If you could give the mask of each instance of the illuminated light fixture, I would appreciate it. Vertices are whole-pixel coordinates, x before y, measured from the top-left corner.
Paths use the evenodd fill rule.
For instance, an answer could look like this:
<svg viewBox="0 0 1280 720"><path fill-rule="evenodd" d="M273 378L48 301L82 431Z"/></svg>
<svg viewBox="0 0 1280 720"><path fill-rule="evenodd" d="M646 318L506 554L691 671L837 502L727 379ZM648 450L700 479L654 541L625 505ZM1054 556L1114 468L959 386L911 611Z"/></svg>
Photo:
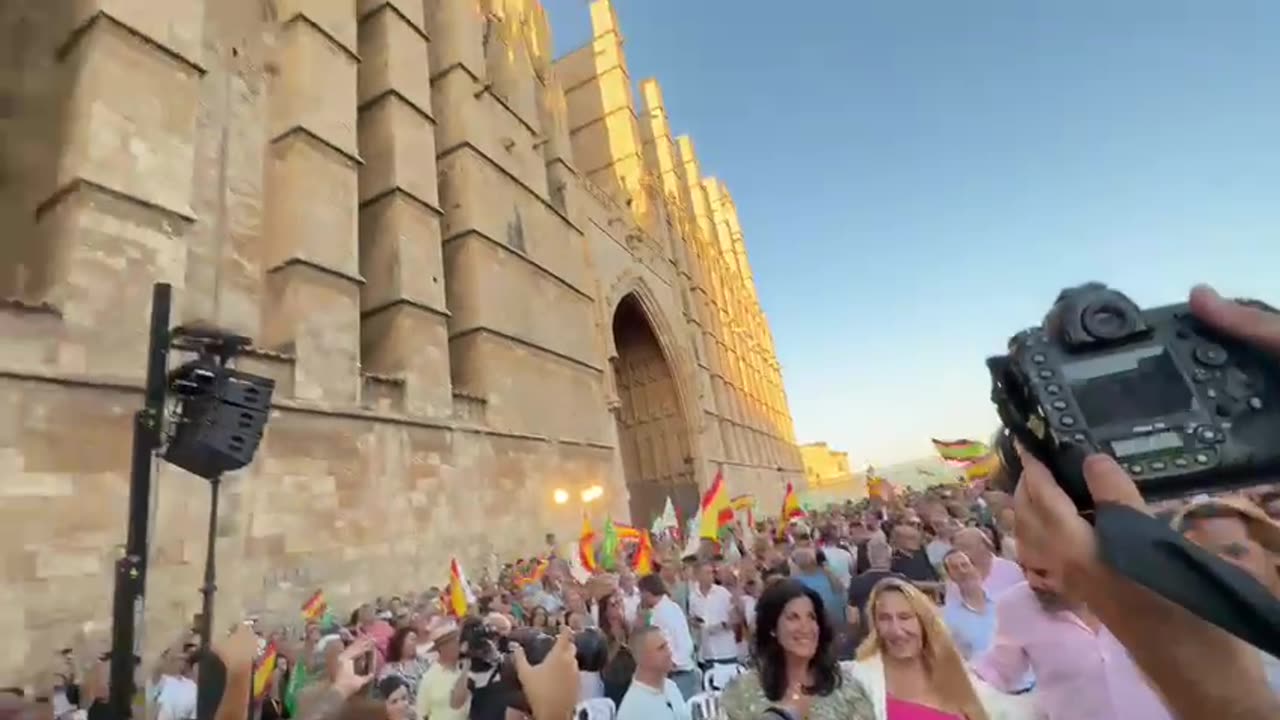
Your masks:
<svg viewBox="0 0 1280 720"><path fill-rule="evenodd" d="M569 500L569 493L563 489L556 489L553 494L553 499L556 504L561 505L566 504Z"/></svg>
<svg viewBox="0 0 1280 720"><path fill-rule="evenodd" d="M602 497L604 493L602 486L594 485L582 490L580 497L583 503L590 503Z"/></svg>

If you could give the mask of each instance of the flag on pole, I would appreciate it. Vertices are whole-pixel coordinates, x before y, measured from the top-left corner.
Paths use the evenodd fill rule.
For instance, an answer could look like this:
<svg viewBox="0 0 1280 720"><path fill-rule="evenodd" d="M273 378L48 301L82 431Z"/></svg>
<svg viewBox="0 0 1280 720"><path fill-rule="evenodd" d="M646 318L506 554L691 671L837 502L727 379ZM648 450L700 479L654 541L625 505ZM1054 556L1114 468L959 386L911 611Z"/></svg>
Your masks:
<svg viewBox="0 0 1280 720"><path fill-rule="evenodd" d="M657 535L669 530L679 531L679 520L670 496L668 495L666 499L663 511L653 522L650 529L653 534Z"/></svg>
<svg viewBox="0 0 1280 720"><path fill-rule="evenodd" d="M601 569L611 572L617 568L617 556L620 544L619 534L611 518L607 516L602 536L601 546L598 553L599 565Z"/></svg>
<svg viewBox="0 0 1280 720"><path fill-rule="evenodd" d="M994 473L1000 468L1000 462L998 456L993 452L989 452L984 456L969 463L964 468L964 472L965 480L971 484L987 478Z"/></svg>
<svg viewBox="0 0 1280 720"><path fill-rule="evenodd" d="M715 540L719 540L721 529L731 524L733 520L733 511L730 505L722 469L719 469L711 485L703 495L699 511L700 517L698 532L699 538Z"/></svg>
<svg viewBox="0 0 1280 720"><path fill-rule="evenodd" d="M588 516L584 513L582 531L578 543L578 558L583 569L590 573L594 573L599 570L594 546L596 537Z"/></svg>
<svg viewBox="0 0 1280 720"><path fill-rule="evenodd" d="M457 618L464 618L467 614L471 603L474 599L469 585L457 559L451 558L448 600L449 605L448 611Z"/></svg>
<svg viewBox="0 0 1280 720"><path fill-rule="evenodd" d="M317 590L302 606L301 611L304 621L309 622L319 622L324 615L327 609L327 603L324 595L323 590Z"/></svg>
<svg viewBox="0 0 1280 720"><path fill-rule="evenodd" d="M945 441L945 440L931 439L935 449L944 460L954 462L966 462L976 460L988 454L990 450L985 443L966 439Z"/></svg>
<svg viewBox="0 0 1280 720"><path fill-rule="evenodd" d="M253 700L259 701L264 698L270 686L271 680L276 668L278 654L277 645L273 642L268 644L254 671L252 681Z"/></svg>
<svg viewBox="0 0 1280 720"><path fill-rule="evenodd" d="M785 533L785 529L790 522L795 519L804 517L805 513L800 504L799 499L795 491L792 482L787 482L782 505L779 527L779 534Z"/></svg>
<svg viewBox="0 0 1280 720"><path fill-rule="evenodd" d="M651 574L654 570L654 551L651 540L650 535L647 531L642 531L637 551L632 562L632 570L636 575L641 576Z"/></svg>

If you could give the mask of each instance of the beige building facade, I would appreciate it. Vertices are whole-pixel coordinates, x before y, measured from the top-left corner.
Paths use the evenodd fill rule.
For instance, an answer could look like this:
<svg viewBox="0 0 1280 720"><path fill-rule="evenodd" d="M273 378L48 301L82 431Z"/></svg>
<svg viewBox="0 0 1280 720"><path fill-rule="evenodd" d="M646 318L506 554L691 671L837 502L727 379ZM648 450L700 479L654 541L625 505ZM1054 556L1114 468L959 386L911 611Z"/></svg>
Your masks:
<svg viewBox="0 0 1280 720"><path fill-rule="evenodd" d="M806 443L799 446L806 478L810 487L842 483L847 483L853 479L847 452L834 450L825 442Z"/></svg>
<svg viewBox="0 0 1280 720"><path fill-rule="evenodd" d="M804 476L769 326L759 304L733 199L724 184L703 175L690 139L673 136L658 83L641 82L637 102L613 8L607 0L590 3L595 38L588 45L553 62L547 18L535 0L8 0L0 5L0 399L0 631L0 678L23 681L60 647L100 645L109 624L112 568L124 539L132 413L140 406L151 284L174 285L176 323L203 318L256 339L238 367L276 380L275 409L256 461L224 483L218 538L218 624L252 612L291 621L310 592L322 587L335 607L443 582L451 555L476 577L502 559L536 553L546 532L575 535L584 507L551 502L555 489L605 488L590 513L648 523L669 495L687 511L719 468L733 493L753 493L767 506ZM208 499L206 482L158 462L153 503L146 646L153 653L198 611Z"/></svg>

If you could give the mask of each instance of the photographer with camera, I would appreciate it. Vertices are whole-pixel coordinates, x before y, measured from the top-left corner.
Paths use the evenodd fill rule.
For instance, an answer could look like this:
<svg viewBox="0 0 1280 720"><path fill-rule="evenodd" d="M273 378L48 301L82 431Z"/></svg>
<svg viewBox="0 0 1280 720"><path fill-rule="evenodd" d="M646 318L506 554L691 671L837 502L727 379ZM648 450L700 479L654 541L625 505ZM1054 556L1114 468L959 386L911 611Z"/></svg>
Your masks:
<svg viewBox="0 0 1280 720"><path fill-rule="evenodd" d="M1094 284L1063 293L1044 327L1014 337L1009 357L989 360L996 383L992 394L1007 428L1017 441L1005 464L1019 480L1015 494L1020 549L1033 554L1064 580L1128 652L1175 717L1249 720L1280 717L1280 702L1266 685L1258 651L1231 633L1275 643L1276 600L1247 573L1198 548L1150 516L1134 474L1151 497L1235 486L1269 473L1280 456L1272 405L1280 378L1280 316L1263 307L1225 300L1207 286L1194 289L1188 306L1143 312L1121 295ZM1090 351L1062 361L1060 347L1080 338L1080 331L1107 339L1107 352L1093 368L1068 367ZM1151 417L1153 407L1175 417L1184 413L1190 433L1163 433L1159 424L1141 425L1141 438L1110 434ZM1114 350L1130 337L1157 338L1165 343L1140 349L1142 357L1118 370L1102 367L1123 355ZM1088 403L1071 422L1045 409L1072 410L1069 399ZM1070 382L1073 369L1078 381L1067 394L1057 380L1057 361ZM1119 413L1123 422L1103 423L1089 416ZM1013 365L1024 358L1041 369L1023 373ZM1129 469L1097 450L1109 446ZM1161 366L1160 349L1178 359ZM1181 368L1193 368L1185 386ZM1197 415L1206 404L1215 416ZM1081 310L1074 301L1092 301ZM1191 459L1176 453L1186 447Z"/></svg>

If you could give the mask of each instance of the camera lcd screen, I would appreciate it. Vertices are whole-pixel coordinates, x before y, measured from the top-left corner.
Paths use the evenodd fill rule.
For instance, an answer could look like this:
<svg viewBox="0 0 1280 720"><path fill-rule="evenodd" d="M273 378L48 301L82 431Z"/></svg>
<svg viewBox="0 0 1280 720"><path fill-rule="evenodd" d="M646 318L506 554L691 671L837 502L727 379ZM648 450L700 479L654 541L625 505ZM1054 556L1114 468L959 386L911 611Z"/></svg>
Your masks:
<svg viewBox="0 0 1280 720"><path fill-rule="evenodd" d="M1141 348L1066 364L1063 371L1087 425L1097 427L1118 423L1146 421L1192 409L1194 396L1170 354L1161 346L1147 346Z"/></svg>
<svg viewBox="0 0 1280 720"><path fill-rule="evenodd" d="M1182 438L1177 432L1165 432L1111 441L1112 448L1117 458L1124 458L1147 453L1184 447Z"/></svg>

